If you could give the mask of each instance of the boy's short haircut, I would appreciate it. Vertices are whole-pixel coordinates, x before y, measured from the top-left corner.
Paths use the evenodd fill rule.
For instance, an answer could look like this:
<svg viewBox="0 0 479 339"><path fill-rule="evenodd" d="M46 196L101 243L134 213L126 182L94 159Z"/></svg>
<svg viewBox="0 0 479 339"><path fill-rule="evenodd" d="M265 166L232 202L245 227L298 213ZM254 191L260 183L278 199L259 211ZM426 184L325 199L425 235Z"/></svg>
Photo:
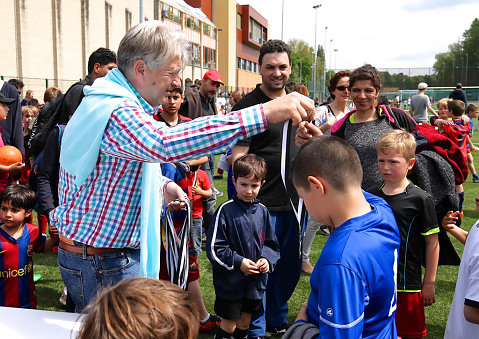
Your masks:
<svg viewBox="0 0 479 339"><path fill-rule="evenodd" d="M448 98L443 98L441 99L437 102L437 105L438 109L442 107L442 108L447 109L448 105L448 102L452 100Z"/></svg>
<svg viewBox="0 0 479 339"><path fill-rule="evenodd" d="M124 280L112 287L105 289L84 311L85 317L78 338L82 339L93 338L151 338L192 339L197 337L199 326L199 314L194 303L189 296L187 292L166 281L149 278L135 278Z"/></svg>
<svg viewBox="0 0 479 339"><path fill-rule="evenodd" d="M459 100L452 100L448 102L448 110L451 110L453 115L457 117L463 115L465 111L465 105L463 101Z"/></svg>
<svg viewBox="0 0 479 339"><path fill-rule="evenodd" d="M110 63L115 63L117 62L116 53L106 48L99 48L93 52L92 53L89 57L87 69L89 75L93 72L94 66L97 62L100 66L104 66Z"/></svg>
<svg viewBox="0 0 479 339"><path fill-rule="evenodd" d="M32 110L31 106L22 106L22 110L21 108L22 113L22 117L24 117L28 115L29 114L34 115L34 111Z"/></svg>
<svg viewBox="0 0 479 339"><path fill-rule="evenodd" d="M469 104L466 109L466 114L470 112L473 112L477 110L478 108L479 110L479 106L475 104Z"/></svg>
<svg viewBox="0 0 479 339"><path fill-rule="evenodd" d="M267 170L266 163L264 159L254 154L248 154L239 158L234 162L233 171L233 175L236 181L240 177L249 177L252 175L256 180L262 181L265 179Z"/></svg>
<svg viewBox="0 0 479 339"><path fill-rule="evenodd" d="M50 102L58 96L61 92L59 88L57 87L49 87L45 90L44 95L44 103Z"/></svg>
<svg viewBox="0 0 479 339"><path fill-rule="evenodd" d="M180 94L181 95L183 95L183 91L182 87L175 87L177 86L173 87L169 92L171 93L172 92L176 92Z"/></svg>
<svg viewBox="0 0 479 339"><path fill-rule="evenodd" d="M0 194L0 204L4 202L10 202L13 207L18 208L24 209L26 211L33 209L36 203L36 197L35 192L30 189L27 185L23 184L8 185Z"/></svg>
<svg viewBox="0 0 479 339"><path fill-rule="evenodd" d="M388 150L393 150L400 154L407 160L411 159L415 157L416 143L415 137L410 133L403 129L396 129L386 133L381 137L377 143L377 151L387 152Z"/></svg>
<svg viewBox="0 0 479 339"><path fill-rule="evenodd" d="M320 136L313 138L302 146L293 162L292 169L292 177L294 185L303 189L309 190L308 176L322 177L336 190L342 192L347 191L349 187L361 187L363 172L358 155L354 149L344 140L335 136Z"/></svg>

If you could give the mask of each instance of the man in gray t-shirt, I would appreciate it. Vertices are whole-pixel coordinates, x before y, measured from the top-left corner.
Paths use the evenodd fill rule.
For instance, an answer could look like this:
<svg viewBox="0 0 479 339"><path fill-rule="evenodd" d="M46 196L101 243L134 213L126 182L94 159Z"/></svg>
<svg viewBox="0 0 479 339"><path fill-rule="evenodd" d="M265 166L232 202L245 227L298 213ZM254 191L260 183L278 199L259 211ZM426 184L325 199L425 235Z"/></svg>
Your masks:
<svg viewBox="0 0 479 339"><path fill-rule="evenodd" d="M425 93L427 89L427 84L423 82L418 84L418 94L413 96L411 99L410 114L414 119L417 123L424 122L428 123L427 110L433 114L437 117L439 117L437 113L432 109L429 98Z"/></svg>

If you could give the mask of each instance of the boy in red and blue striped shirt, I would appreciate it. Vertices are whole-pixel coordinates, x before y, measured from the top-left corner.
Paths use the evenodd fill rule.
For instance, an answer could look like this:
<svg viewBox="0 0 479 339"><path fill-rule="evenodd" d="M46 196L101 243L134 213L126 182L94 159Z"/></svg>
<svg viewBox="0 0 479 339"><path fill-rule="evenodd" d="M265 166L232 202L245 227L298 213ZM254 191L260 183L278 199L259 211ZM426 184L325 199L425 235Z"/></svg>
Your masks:
<svg viewBox="0 0 479 339"><path fill-rule="evenodd" d="M35 193L29 189L25 184L7 186L0 194L0 219L2 223L0 226L0 306L28 308L36 308L37 302L34 282L33 279L33 263L32 256L33 252L42 252L51 250L52 246L59 241L41 234L38 227L34 225L25 223L25 218L29 217L35 204Z"/></svg>

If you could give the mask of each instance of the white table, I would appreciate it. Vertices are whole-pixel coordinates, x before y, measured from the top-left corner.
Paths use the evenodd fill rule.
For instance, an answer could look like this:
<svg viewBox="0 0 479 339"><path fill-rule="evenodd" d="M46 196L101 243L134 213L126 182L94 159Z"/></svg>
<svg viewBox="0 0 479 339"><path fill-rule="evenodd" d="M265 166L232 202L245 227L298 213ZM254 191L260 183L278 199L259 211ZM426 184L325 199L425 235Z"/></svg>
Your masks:
<svg viewBox="0 0 479 339"><path fill-rule="evenodd" d="M40 339L63 339L76 338L78 332L81 324L82 316L74 313L59 312L36 310L5 307L0 307L0 337L12 339L33 339L31 338Z"/></svg>

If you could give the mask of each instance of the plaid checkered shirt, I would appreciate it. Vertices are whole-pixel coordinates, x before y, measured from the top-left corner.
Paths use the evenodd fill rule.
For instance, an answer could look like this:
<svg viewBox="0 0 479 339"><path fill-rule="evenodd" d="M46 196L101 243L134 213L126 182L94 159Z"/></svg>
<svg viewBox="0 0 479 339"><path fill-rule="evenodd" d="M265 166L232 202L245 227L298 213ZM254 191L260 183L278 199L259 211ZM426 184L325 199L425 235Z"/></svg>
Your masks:
<svg viewBox="0 0 479 339"><path fill-rule="evenodd" d="M243 139L267 130L267 123L261 106L255 106L226 115L219 115L201 118L169 128L164 123L156 121L151 117L158 109L150 105L131 87L141 103L141 107L131 100L126 100L113 110L102 138L98 160L93 171L81 186L75 185L74 176L69 174L60 165L59 194L59 206L50 213L51 225L57 227L60 233L67 238L95 247L122 248L138 248L140 244L141 175L143 162L172 162L197 158L209 154L218 154L232 147L238 139ZM167 183L164 178L162 184Z"/></svg>

